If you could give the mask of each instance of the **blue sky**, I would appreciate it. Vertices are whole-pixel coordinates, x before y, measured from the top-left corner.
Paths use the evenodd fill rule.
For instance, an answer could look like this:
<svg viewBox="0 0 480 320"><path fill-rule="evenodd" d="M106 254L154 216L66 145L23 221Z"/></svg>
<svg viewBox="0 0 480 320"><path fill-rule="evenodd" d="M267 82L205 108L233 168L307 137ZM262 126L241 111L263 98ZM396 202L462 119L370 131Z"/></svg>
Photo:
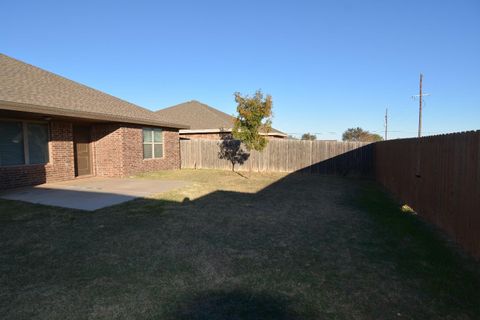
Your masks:
<svg viewBox="0 0 480 320"><path fill-rule="evenodd" d="M153 110L194 99L204 102L231 114L235 113L234 92L253 93L257 88L274 96L274 126L288 133L315 132L319 139L339 139L346 128L360 126L367 130L383 132L384 107L389 106L391 137L407 137L416 135L418 120L418 103L410 97L418 92L419 72L424 72L424 91L433 94L425 99L424 132L429 134L480 129L480 0L432 1L194 1L38 1L4 0L0 4L0 51L6 54Z"/></svg>

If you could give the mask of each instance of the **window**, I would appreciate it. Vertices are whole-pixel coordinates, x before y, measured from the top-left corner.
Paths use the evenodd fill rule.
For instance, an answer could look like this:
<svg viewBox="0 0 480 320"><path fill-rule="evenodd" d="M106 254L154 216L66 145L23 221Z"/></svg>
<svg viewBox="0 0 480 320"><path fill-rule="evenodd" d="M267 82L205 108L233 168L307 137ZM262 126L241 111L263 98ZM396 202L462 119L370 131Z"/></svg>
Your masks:
<svg viewBox="0 0 480 320"><path fill-rule="evenodd" d="M47 124L15 121L0 121L0 166L31 164L43 164L48 163L49 159L48 144L48 128Z"/></svg>
<svg viewBox="0 0 480 320"><path fill-rule="evenodd" d="M143 131L143 159L162 158L163 156L163 133L162 129L144 128Z"/></svg>
<svg viewBox="0 0 480 320"><path fill-rule="evenodd" d="M22 122L0 122L0 165L13 165L24 164L24 150L23 131L23 127Z"/></svg>
<svg viewBox="0 0 480 320"><path fill-rule="evenodd" d="M29 160L29 164L41 164L48 163L49 158L48 147L48 128L46 124L34 123L27 123L28 140Z"/></svg>

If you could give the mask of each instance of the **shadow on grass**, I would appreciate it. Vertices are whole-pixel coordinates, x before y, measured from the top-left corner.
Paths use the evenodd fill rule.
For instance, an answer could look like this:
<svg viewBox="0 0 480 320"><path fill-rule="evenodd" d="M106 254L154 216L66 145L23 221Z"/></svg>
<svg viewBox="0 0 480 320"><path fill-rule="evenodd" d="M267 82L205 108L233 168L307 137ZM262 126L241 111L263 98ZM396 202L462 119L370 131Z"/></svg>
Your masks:
<svg viewBox="0 0 480 320"><path fill-rule="evenodd" d="M400 205L390 195L377 184L372 182L365 182L364 186L358 194L350 199L352 205L363 210L369 214L375 224L373 238L382 239L383 245L376 250L370 251L368 257L373 261L389 261L394 263L396 272L406 278L416 280L424 290L432 296L448 300L453 297L470 309L480 316L480 279L478 271L478 264L461 249L458 244L453 243L441 230L425 221L421 217L402 210ZM448 309L448 303L442 307Z"/></svg>
<svg viewBox="0 0 480 320"><path fill-rule="evenodd" d="M304 319L295 314L289 307L290 303L288 299L277 294L252 292L246 290L236 289L237 290L226 291L222 290L218 291L209 291L194 295L193 297L186 297L180 309L175 311L173 318L179 320L198 320L251 319L264 320L268 319L285 320L300 320Z"/></svg>

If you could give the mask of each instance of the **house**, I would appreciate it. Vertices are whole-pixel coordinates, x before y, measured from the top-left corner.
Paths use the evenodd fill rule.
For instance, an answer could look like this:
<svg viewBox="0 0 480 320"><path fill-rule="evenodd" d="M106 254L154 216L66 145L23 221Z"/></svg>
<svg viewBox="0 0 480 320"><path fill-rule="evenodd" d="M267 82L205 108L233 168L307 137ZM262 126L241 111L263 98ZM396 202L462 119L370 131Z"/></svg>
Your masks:
<svg viewBox="0 0 480 320"><path fill-rule="evenodd" d="M196 100L193 100L157 111L156 113L163 118L172 120L175 119L190 126L190 129L182 129L179 131L181 139L203 139L218 140L226 135L231 135L232 130L235 118L217 109L211 107ZM288 138L286 134L278 130L272 128L270 132L264 134L270 139L283 139Z"/></svg>
<svg viewBox="0 0 480 320"><path fill-rule="evenodd" d="M4 55L0 53L0 189L52 182L92 176L111 177L121 177L159 169L177 169L180 165L179 142L179 129L188 129L187 125L180 124L175 121L166 121L151 111L107 94Z"/></svg>

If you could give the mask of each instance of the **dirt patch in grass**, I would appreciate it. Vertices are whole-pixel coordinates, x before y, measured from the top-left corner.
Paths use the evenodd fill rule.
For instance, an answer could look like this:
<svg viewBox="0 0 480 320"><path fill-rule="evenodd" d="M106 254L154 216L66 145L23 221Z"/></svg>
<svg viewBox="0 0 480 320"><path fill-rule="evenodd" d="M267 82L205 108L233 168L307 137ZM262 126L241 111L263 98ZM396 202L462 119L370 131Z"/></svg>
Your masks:
<svg viewBox="0 0 480 320"><path fill-rule="evenodd" d="M418 219L402 213L396 204L370 182L334 177L247 173L245 178L228 171L198 170L160 172L139 177L143 179L166 179L190 181L189 186L149 199L141 199L90 213L0 200L0 313L4 319L32 318L37 319L277 319L397 319L405 318L474 319L479 317L480 283L477 264L461 254Z"/></svg>

